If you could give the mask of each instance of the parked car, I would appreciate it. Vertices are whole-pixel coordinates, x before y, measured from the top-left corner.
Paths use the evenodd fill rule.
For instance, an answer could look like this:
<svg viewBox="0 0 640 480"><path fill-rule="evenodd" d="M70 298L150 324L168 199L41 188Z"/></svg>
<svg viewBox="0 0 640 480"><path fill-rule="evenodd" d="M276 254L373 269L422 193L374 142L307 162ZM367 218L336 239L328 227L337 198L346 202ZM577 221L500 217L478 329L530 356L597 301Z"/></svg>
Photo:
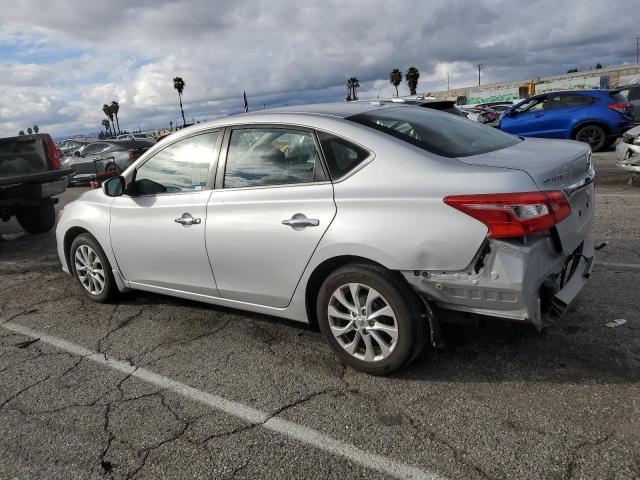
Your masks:
<svg viewBox="0 0 640 480"><path fill-rule="evenodd" d="M87 140L71 139L65 139L57 145L57 146L61 153L61 157L65 156L69 156L73 155L73 152L80 149L81 147L85 146L91 142Z"/></svg>
<svg viewBox="0 0 640 480"><path fill-rule="evenodd" d="M70 172L62 169L56 145L48 134L34 134L0 139L0 219L5 223L15 216L20 225L29 233L35 234L49 231L55 225L55 204L57 200L54 196L64 192L67 186L67 176Z"/></svg>
<svg viewBox="0 0 640 480"><path fill-rule="evenodd" d="M616 160L617 166L631 174L628 182L632 183L635 176L640 173L640 126L636 126L626 132L623 136L622 141L616 145Z"/></svg>
<svg viewBox="0 0 640 480"><path fill-rule="evenodd" d="M500 127L503 131L521 136L572 139L588 143L594 151L600 151L609 146L627 130L633 126L631 106L618 90L588 90L586 91L570 91L547 93L534 96L514 106L503 114L500 121Z"/></svg>
<svg viewBox="0 0 640 480"><path fill-rule="evenodd" d="M491 102L476 104L476 106L482 108L487 107L499 113L502 113L507 110L511 108L515 103L511 101L504 101L502 102Z"/></svg>
<svg viewBox="0 0 640 480"><path fill-rule="evenodd" d="M156 139L152 136L148 134L138 133L134 134L122 134L117 136L116 139L119 140L129 140L133 141L138 140L147 140L154 143L156 142Z"/></svg>
<svg viewBox="0 0 640 480"><path fill-rule="evenodd" d="M473 121L483 124L487 124L493 126L498 126L498 121L500 117L499 113L490 107L473 105L457 106L467 118Z"/></svg>
<svg viewBox="0 0 640 480"><path fill-rule="evenodd" d="M63 158L63 165L73 171L68 181L72 185L89 182L93 180L100 180L121 173L146 151L152 145L146 140L137 140L133 141L123 140L110 140L93 142L74 152L74 156Z"/></svg>
<svg viewBox="0 0 640 480"><path fill-rule="evenodd" d="M125 171L67 205L57 228L57 246L63 270L73 276L87 298L106 303L119 291L138 289L318 324L326 340L344 363L373 374L385 374L409 363L421 350L427 338L437 339L437 322L430 305L541 326L562 314L587 282L595 254L588 232L593 221L595 196L589 146L577 142L519 138L437 110L399 104L350 103L279 108L229 117L179 131L151 148Z"/></svg>
<svg viewBox="0 0 640 480"><path fill-rule="evenodd" d="M640 84L633 85L629 85L620 87L618 89L620 92L632 106L633 115L635 124L640 124Z"/></svg>

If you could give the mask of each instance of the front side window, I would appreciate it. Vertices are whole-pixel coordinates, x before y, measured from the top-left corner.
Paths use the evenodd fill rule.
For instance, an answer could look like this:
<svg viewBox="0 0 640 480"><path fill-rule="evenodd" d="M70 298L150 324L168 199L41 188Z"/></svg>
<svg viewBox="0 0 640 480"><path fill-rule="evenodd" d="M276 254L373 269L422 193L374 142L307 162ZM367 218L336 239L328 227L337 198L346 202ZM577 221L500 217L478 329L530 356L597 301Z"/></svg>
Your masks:
<svg viewBox="0 0 640 480"><path fill-rule="evenodd" d="M520 140L513 136L497 130L460 117L423 108L402 106L373 110L353 116L346 119L381 131L430 152L447 157L454 157L474 155L498 150L515 144Z"/></svg>
<svg viewBox="0 0 640 480"><path fill-rule="evenodd" d="M318 136L327 164L332 180L336 180L352 170L369 156L368 151L342 138L323 132L318 132Z"/></svg>
<svg viewBox="0 0 640 480"><path fill-rule="evenodd" d="M318 157L312 135L307 132L293 130L269 128L239 128L232 131L229 145L224 178L224 188L231 188L308 183L314 181L316 169L320 169Z"/></svg>
<svg viewBox="0 0 640 480"><path fill-rule="evenodd" d="M187 138L172 144L157 153L136 170L135 181L142 186L141 192L151 192L174 193L199 191L205 189L209 170L214 158L215 147L219 132L213 132Z"/></svg>

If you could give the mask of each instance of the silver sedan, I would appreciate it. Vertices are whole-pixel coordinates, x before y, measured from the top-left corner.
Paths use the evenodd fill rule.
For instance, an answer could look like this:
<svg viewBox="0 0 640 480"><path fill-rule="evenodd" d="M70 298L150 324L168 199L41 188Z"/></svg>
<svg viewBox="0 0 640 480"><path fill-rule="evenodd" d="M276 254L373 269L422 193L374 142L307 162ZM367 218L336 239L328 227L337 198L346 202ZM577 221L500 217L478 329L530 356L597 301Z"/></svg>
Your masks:
<svg viewBox="0 0 640 480"><path fill-rule="evenodd" d="M138 289L317 324L332 349L347 365L374 374L386 374L412 362L428 340L439 341L438 321L447 321L452 310L528 323L541 327L559 317L584 287L593 265L594 249L588 234L594 215L594 177L589 146L574 141L518 138L449 114L413 106L374 102L290 107L240 115L185 129L156 144L124 172L66 207L57 227L57 244L63 270L74 276L83 293L96 302L110 302L118 292Z"/></svg>

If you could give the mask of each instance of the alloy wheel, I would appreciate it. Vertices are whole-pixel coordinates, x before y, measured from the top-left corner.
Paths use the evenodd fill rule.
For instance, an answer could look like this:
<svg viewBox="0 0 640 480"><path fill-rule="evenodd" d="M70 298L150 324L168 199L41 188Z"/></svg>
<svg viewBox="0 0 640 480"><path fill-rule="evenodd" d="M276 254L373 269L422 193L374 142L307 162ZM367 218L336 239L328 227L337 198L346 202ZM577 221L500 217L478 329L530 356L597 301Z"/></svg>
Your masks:
<svg viewBox="0 0 640 480"><path fill-rule="evenodd" d="M98 255L89 245L80 245L75 252L74 261L76 274L82 286L92 295L99 295L104 291L106 281L103 266Z"/></svg>
<svg viewBox="0 0 640 480"><path fill-rule="evenodd" d="M334 291L330 298L328 306L328 317L330 329L337 341L344 350L357 359L373 362L385 359L392 353L397 344L399 331L395 313L390 305L379 292L368 286L360 283L350 283L341 286Z"/></svg>
<svg viewBox="0 0 640 480"><path fill-rule="evenodd" d="M590 127L586 127L581 130L576 137L576 140L587 143L589 143L591 147L599 146L603 139L603 135L601 130L594 126Z"/></svg>

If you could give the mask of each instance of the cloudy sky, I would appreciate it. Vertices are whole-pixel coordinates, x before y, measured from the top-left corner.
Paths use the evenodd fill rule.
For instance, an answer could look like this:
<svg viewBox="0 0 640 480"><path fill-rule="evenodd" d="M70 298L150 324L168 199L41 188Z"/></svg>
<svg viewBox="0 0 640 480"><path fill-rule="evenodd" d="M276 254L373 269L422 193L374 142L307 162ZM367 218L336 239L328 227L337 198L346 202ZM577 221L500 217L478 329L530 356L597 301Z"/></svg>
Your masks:
<svg viewBox="0 0 640 480"><path fill-rule="evenodd" d="M188 121L210 119L242 109L242 91L246 90L251 108L345 100L345 79L354 75L361 80L360 99L391 95L394 91L387 78L390 69L416 66L421 72L419 92L444 89L449 71L453 88L477 82L476 63L484 62L483 83L516 80L563 72L568 69L635 62L635 37L640 35L640 11L637 0L618 0L614 3L597 0L376 1L292 0L135 0L44 0L0 1L0 136L16 135L19 130L35 124L56 136L97 131L103 117L101 106L115 99L120 103L120 124L123 129L164 127L180 118L177 94L171 81L175 75L185 79L184 106ZM403 83L401 94L409 92Z"/></svg>

